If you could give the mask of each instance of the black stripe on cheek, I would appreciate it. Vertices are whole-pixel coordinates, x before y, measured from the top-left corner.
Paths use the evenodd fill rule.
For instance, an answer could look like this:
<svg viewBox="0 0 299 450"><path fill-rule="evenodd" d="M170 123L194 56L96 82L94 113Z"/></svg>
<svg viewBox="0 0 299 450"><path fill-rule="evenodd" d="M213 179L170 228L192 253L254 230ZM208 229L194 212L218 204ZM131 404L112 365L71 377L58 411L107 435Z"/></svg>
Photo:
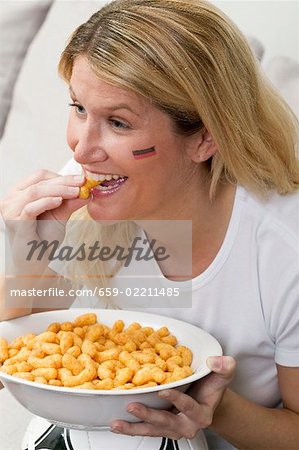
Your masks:
<svg viewBox="0 0 299 450"><path fill-rule="evenodd" d="M146 155L147 154L154 153L156 152L155 147L151 147L151 148L139 150L136 150L132 151L133 155L136 156Z"/></svg>

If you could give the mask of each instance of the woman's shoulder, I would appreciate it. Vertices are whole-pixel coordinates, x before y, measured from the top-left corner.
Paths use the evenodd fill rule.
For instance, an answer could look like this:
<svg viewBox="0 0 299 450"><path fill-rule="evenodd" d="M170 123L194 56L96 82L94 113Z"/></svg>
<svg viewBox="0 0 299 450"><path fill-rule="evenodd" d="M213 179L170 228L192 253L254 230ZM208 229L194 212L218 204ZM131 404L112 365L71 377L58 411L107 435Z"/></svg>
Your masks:
<svg viewBox="0 0 299 450"><path fill-rule="evenodd" d="M281 237L292 244L296 243L299 244L299 189L291 193L284 195L279 194L276 192L272 191L263 197L259 197L241 188L241 194L240 196L245 206L243 209L244 215L254 221L256 225L258 235L265 237L267 233L269 238L271 236Z"/></svg>

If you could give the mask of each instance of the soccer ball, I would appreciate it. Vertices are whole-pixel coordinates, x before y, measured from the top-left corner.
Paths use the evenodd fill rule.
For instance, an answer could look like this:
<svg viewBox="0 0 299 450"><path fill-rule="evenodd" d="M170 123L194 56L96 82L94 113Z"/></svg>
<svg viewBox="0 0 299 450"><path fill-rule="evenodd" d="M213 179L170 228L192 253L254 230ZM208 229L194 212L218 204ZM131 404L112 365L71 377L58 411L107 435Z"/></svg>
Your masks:
<svg viewBox="0 0 299 450"><path fill-rule="evenodd" d="M198 434L196 438L192 440L181 439L177 441L165 438L117 435L108 431L85 431L61 428L54 425L39 417L34 417L31 421L24 436L21 449L24 450L138 450L208 450L205 438L202 432Z"/></svg>

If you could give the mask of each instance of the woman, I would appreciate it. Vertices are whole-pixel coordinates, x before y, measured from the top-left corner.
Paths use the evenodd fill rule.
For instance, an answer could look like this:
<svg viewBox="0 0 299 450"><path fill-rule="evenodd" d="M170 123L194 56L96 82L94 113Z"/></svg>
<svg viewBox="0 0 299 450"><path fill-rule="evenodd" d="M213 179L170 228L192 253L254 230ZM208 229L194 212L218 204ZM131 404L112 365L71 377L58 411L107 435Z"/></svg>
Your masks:
<svg viewBox="0 0 299 450"><path fill-rule="evenodd" d="M76 211L72 218L93 220L78 221L72 230L84 242L93 242L98 235L103 243L119 238L127 246L135 236L148 236L164 246L171 259L145 262L146 274L161 273L163 287L190 289L193 304L188 307L148 304L149 310L192 322L212 333L221 342L225 354L233 356L237 362L236 376L229 387L234 365L230 357L209 362L217 374L194 385L188 396L172 390L166 392L179 414L152 410L136 404L130 406L130 412L144 422L132 424L118 421L111 424L113 432L130 435L164 436L174 439L194 437L199 430L205 429L210 449L232 448L290 450L299 446L299 398L295 394L299 389L298 321L298 238L296 231L299 173L295 152L297 144L298 124L293 114L264 78L244 38L226 16L209 3L195 0L118 0L106 6L75 31L61 58L59 70L69 84L72 101L68 131L68 143L85 176L105 180L86 201L77 198L84 179L41 172L18 186L2 204L4 219L49 219L60 221L60 226ZM180 264L181 250L162 228L152 227L156 221L192 220L192 272L184 273ZM133 275L140 266L136 261L128 267L95 264L85 261L86 265L70 264L68 274L102 274L103 282L113 273L112 286L120 286L123 275ZM118 307L139 308L138 304L118 298L114 300ZM46 236L38 220L37 234ZM7 311L3 317L11 317L21 312ZM96 283L96 277L90 277L88 284Z"/></svg>

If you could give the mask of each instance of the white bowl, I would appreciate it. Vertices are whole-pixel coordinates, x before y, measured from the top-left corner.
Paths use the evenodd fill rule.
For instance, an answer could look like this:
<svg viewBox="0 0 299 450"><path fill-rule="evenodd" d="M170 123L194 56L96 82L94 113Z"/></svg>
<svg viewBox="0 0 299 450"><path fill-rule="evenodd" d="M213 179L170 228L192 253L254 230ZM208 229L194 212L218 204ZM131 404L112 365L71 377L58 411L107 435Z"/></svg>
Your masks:
<svg viewBox="0 0 299 450"><path fill-rule="evenodd" d="M99 321L110 326L117 320L122 319L127 327L131 322L138 322L143 326L148 326L157 329L163 326L167 326L172 334L176 336L180 344L189 347L193 353L192 367L194 371L192 375L182 380L159 386L131 390L105 391L58 387L31 382L0 372L0 380L9 390L16 400L32 413L46 419L52 423L68 428L91 430L106 429L112 420L120 419L132 422L139 420L127 412L126 408L130 402L139 402L156 409L167 409L172 405L166 400L161 398L157 395L158 391L168 388L176 388L184 393L191 383L207 375L210 371L206 364L207 356L222 356L222 348L215 338L201 329L188 323L163 316L141 312L121 310L79 309L69 309L35 314L0 323L0 336L10 341L17 337L31 332L38 334L45 330L50 323L57 322L73 321L77 316L90 312L96 313Z"/></svg>

